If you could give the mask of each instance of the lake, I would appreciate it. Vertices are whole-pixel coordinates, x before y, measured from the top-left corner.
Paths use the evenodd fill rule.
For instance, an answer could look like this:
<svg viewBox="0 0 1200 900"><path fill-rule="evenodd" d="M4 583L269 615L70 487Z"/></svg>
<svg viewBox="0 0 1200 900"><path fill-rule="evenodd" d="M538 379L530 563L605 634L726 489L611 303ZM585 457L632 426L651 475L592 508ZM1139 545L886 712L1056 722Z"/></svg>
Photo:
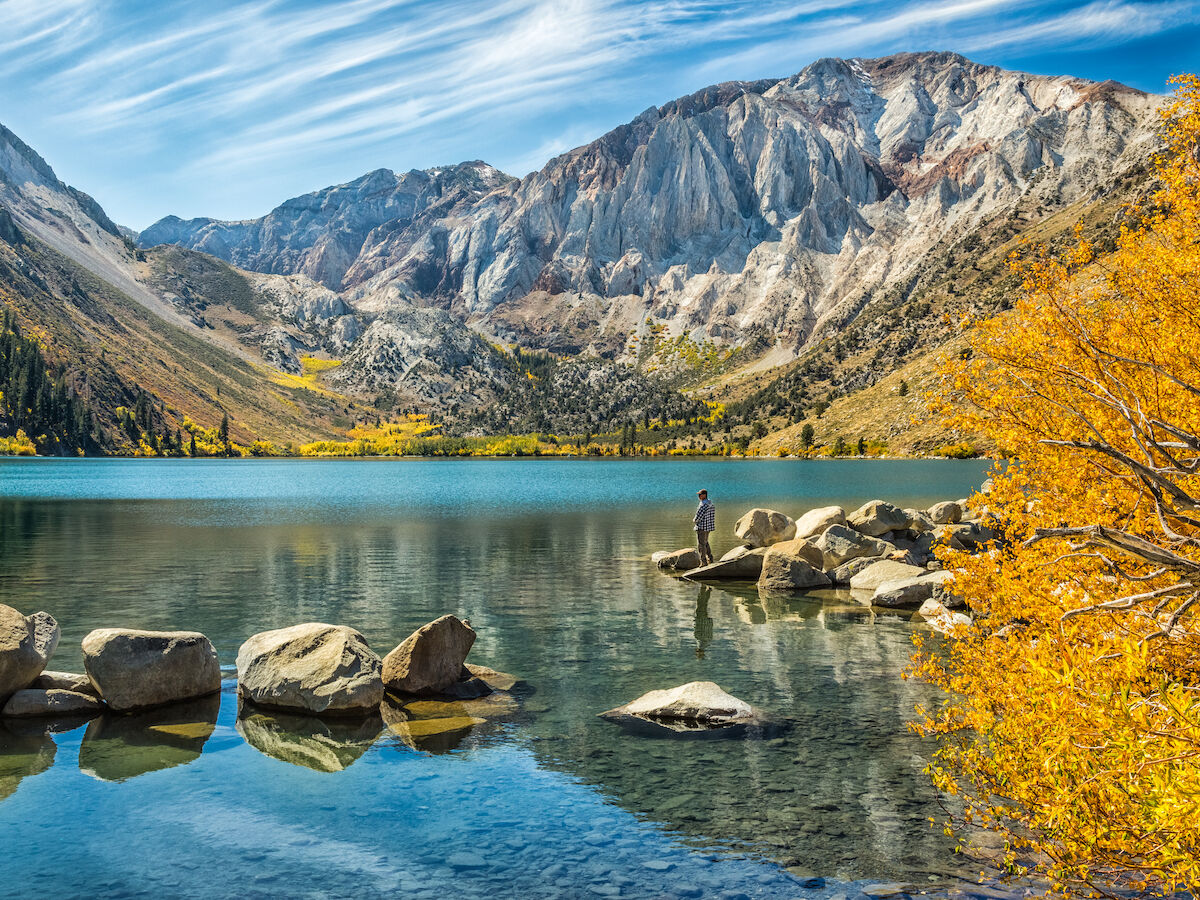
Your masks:
<svg viewBox="0 0 1200 900"><path fill-rule="evenodd" d="M985 477L986 464L972 461L620 460L22 460L0 459L0 601L28 613L44 608L59 620L63 637L50 668L80 671L82 636L101 626L202 631L212 639L228 676L221 697L139 717L106 717L61 733L11 721L0 724L0 827L8 863L0 896L199 896L640 897L854 897L863 881L896 881L936 890L978 872L928 820L943 816L922 769L932 748L905 727L916 703L933 698L926 686L902 679L916 627L908 614L885 615L838 599L761 599L752 585L711 588L664 576L648 561L652 551L690 546L695 490L706 487L717 506L716 555L733 547L732 523L750 506L769 506L796 516L818 504L852 507L873 498L920 506L968 495ZM516 674L527 682L508 716L421 740L395 734L377 720L359 723L260 715L240 722L232 668L239 644L256 632L312 620L351 625L383 656L421 624L449 612L470 620L479 635L469 660ZM652 689L708 679L787 724L783 731L751 740L676 740L632 734L596 715Z"/></svg>

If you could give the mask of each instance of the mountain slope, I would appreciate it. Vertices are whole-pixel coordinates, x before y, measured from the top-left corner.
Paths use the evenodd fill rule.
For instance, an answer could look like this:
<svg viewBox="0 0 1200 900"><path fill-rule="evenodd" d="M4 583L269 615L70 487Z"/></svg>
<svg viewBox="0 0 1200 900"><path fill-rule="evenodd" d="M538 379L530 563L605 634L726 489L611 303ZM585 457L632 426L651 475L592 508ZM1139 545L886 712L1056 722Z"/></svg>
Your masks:
<svg viewBox="0 0 1200 900"><path fill-rule="evenodd" d="M785 361L889 287L905 281L939 240L968 231L1029 197L1050 210L1078 201L1143 158L1153 144L1159 99L1119 85L1028 75L976 64L954 54L923 53L868 60L820 60L787 80L721 84L645 113L602 138L555 159L522 181L501 182L446 211L436 206L374 226L341 277L346 300L368 313L379 313L397 300L445 308L491 338L573 353L591 345L609 352L622 348L627 334L662 325L669 333L737 345L768 343L776 349L763 364ZM303 271L322 244L298 217L270 262L271 271ZM169 233L184 246L202 247L217 227L210 223ZM325 207L352 188L343 185L289 203ZM253 227L277 230L287 204ZM162 239L166 231L157 224L138 238L143 245Z"/></svg>

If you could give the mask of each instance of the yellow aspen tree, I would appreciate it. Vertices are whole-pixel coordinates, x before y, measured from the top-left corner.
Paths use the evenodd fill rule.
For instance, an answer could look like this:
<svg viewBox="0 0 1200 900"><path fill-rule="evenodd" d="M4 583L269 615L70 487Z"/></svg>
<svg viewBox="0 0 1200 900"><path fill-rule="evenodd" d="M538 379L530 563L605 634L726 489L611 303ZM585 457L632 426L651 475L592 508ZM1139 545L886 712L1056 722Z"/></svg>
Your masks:
<svg viewBox="0 0 1200 900"><path fill-rule="evenodd" d="M1119 888L1172 890L1200 885L1200 78L1183 76L1164 115L1165 150L1155 162L1156 192L1104 258L1083 238L1063 256L1041 252L1019 264L1025 286L1014 310L973 329L972 358L951 368L938 402L961 428L988 436L1007 458L996 470L993 489L972 499L994 518L1001 537L988 554L954 556L955 591L967 600L974 622L945 644L919 646L916 671L947 691L941 706L921 710L917 729L940 740L930 774L963 810L952 824L993 829L1006 835L1009 865L1032 860L1063 892L1105 894Z"/></svg>

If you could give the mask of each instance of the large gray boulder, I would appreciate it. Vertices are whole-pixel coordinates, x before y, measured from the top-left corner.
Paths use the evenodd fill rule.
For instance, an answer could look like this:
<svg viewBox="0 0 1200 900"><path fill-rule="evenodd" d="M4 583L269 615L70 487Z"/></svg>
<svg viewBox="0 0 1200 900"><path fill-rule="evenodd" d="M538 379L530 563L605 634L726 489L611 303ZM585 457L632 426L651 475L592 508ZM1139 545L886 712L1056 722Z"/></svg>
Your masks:
<svg viewBox="0 0 1200 900"><path fill-rule="evenodd" d="M945 501L932 505L927 511L929 519L936 525L955 524L962 520L963 508L959 503L952 501Z"/></svg>
<svg viewBox="0 0 1200 900"><path fill-rule="evenodd" d="M686 578L694 580L757 580L761 574L764 556L770 548L761 547L752 549L739 548L743 551L734 556L729 556L709 565L687 572Z"/></svg>
<svg viewBox="0 0 1200 900"><path fill-rule="evenodd" d="M760 508L756 508L749 511L735 523L734 531L739 540L753 548L764 547L791 539L796 536L796 523L784 513L778 511Z"/></svg>
<svg viewBox="0 0 1200 900"><path fill-rule="evenodd" d="M466 658L476 638L475 632L465 623L452 615L446 615L419 628L388 654L383 660L383 680L387 691L403 694L432 695L454 693L455 686L461 680Z"/></svg>
<svg viewBox="0 0 1200 900"><path fill-rule="evenodd" d="M805 541L795 540L768 547L764 557L758 584L759 589L770 592L790 592L828 586L832 583L829 578L820 568L822 556L815 546Z"/></svg>
<svg viewBox="0 0 1200 900"><path fill-rule="evenodd" d="M59 627L53 617L43 611L25 616L12 607L0 604L0 704L17 691L29 687L45 668L56 649L60 634Z"/></svg>
<svg viewBox="0 0 1200 900"><path fill-rule="evenodd" d="M894 546L889 543L864 535L845 525L835 525L826 529L814 543L823 555L823 569L828 570L834 569L853 559L864 557L881 557L895 550Z"/></svg>
<svg viewBox="0 0 1200 900"><path fill-rule="evenodd" d="M16 718L49 717L90 717L100 714L103 710L103 705L94 695L58 689L26 689L15 692L0 711L0 716Z"/></svg>
<svg viewBox="0 0 1200 900"><path fill-rule="evenodd" d="M911 521L903 509L881 500L873 500L865 504L847 516L847 524L860 533L871 536L880 536L890 531L907 529Z"/></svg>
<svg viewBox="0 0 1200 900"><path fill-rule="evenodd" d="M713 682L692 682L671 689L651 691L625 705L602 713L604 717L632 716L653 719L677 719L718 725L735 723L754 719L756 714L753 708L743 701L730 695Z"/></svg>
<svg viewBox="0 0 1200 900"><path fill-rule="evenodd" d="M383 699L382 661L370 648L362 634L352 628L322 623L304 623L254 635L241 645L237 657L238 686L241 695L255 704L273 709L300 710L315 714L360 714L377 708Z"/></svg>
<svg viewBox="0 0 1200 900"><path fill-rule="evenodd" d="M828 506L810 510L796 520L796 538L807 538L819 535L832 525L846 525L846 512L841 506Z"/></svg>
<svg viewBox="0 0 1200 900"><path fill-rule="evenodd" d="M198 632L160 632L126 629L107 628L92 631L82 641L85 670L108 707L117 712L139 710L204 696L219 691L221 678L217 654L208 638Z"/></svg>
<svg viewBox="0 0 1200 900"><path fill-rule="evenodd" d="M670 552L662 551L653 554L652 559L658 568L673 571L684 571L696 568L700 565L699 554L695 548L686 548Z"/></svg>
<svg viewBox="0 0 1200 900"><path fill-rule="evenodd" d="M881 560L873 565L862 570L850 579L850 587L855 590L874 592L884 582L915 578L925 573L922 568L893 560Z"/></svg>

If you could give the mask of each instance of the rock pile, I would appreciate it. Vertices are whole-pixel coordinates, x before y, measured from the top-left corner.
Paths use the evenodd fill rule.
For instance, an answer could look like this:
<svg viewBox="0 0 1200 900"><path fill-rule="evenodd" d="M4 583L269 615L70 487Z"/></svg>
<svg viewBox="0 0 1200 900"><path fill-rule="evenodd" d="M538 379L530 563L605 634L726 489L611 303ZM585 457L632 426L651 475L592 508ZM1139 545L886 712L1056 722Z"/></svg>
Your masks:
<svg viewBox="0 0 1200 900"><path fill-rule="evenodd" d="M237 659L240 729L247 742L272 756L324 771L337 771L359 756L384 727L413 747L422 747L426 737L454 734L515 709L517 677L465 662L476 636L469 623L448 614L417 629L382 659L357 630L339 625L308 623L257 633L240 646ZM88 773L105 780L119 780L163 766L136 762L113 769L104 742L135 745L147 727L180 743L177 765L194 759L212 730L220 700L221 672L216 651L206 636L196 632L160 632L112 628L94 630L82 640L85 674L45 670L61 634L56 621L45 612L28 616L0 604L0 717L78 721L95 717L85 738ZM354 747L338 749L320 735L352 734ZM354 725L328 724L315 716L354 721Z"/></svg>
<svg viewBox="0 0 1200 900"><path fill-rule="evenodd" d="M949 610L962 605L952 593L953 573L944 570L938 554L942 547L977 553L996 539L995 529L984 511L974 512L966 500L939 502L924 510L900 507L882 500L873 500L850 512L836 505L812 509L794 520L781 511L759 508L748 511L733 527L739 544L713 564L697 568L698 558L694 549L655 553L652 559L661 570L680 573L690 580L756 580L760 591L776 593L799 592L828 587L849 588L860 601L885 608L917 609L930 600ZM968 618L961 613L957 619L938 617L934 627Z"/></svg>

